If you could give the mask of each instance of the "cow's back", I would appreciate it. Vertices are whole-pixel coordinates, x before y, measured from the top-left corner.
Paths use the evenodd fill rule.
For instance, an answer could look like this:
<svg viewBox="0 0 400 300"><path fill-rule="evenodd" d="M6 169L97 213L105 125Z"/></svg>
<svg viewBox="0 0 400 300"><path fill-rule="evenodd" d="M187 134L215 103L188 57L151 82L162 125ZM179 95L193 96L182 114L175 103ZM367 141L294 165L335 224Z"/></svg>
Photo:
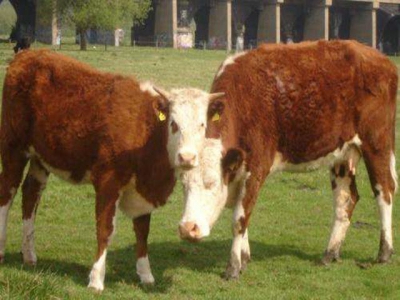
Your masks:
<svg viewBox="0 0 400 300"><path fill-rule="evenodd" d="M282 153L284 159L295 164L314 160L325 155L342 146L344 142L351 139L362 130L367 130L370 125L366 124L371 111L383 108L393 111L389 115L390 122L394 122L395 99L393 94L397 88L397 77L396 70L392 63L377 51L352 41L321 42L309 42L293 45L265 45L236 58L233 63L223 65L216 77L213 84L212 92L224 91L227 95L227 105L234 119L231 123L235 123L237 134L235 143L239 143L255 151L262 151L272 159L276 151Z"/></svg>

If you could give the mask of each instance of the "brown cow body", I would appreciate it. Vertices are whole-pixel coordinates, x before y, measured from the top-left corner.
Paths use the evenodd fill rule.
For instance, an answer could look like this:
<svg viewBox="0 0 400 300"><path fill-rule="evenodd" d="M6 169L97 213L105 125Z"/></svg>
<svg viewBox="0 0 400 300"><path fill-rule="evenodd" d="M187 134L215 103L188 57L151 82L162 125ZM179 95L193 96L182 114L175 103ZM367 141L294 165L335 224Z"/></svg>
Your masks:
<svg viewBox="0 0 400 300"><path fill-rule="evenodd" d="M361 156L365 161L374 193L380 210L381 220L381 240L378 261L387 262L393 251L391 220L392 202L397 183L394 153L395 119L397 84L397 69L389 60L377 51L353 41L320 41L289 45L264 45L255 50L228 58L221 66L213 82L212 92L226 92L226 101L210 103L206 138L221 138L224 149L239 148L246 152L247 179L241 192L234 191L237 198L234 219L234 237L230 261L226 274L228 278L237 277L250 255L247 239L247 229L250 217L260 189L267 176L275 171L284 170L304 171L326 165L330 166L335 210L332 232L323 263L339 259L339 250L349 224L353 210L359 198L355 181L355 168Z"/></svg>
<svg viewBox="0 0 400 300"><path fill-rule="evenodd" d="M22 178L24 167L30 160L30 167L23 184L23 218L24 222L23 255L25 263L37 263L33 245L33 222L41 191L45 186L49 173L53 173L73 183L91 182L95 188L98 249L95 263L90 276L90 286L98 290L103 290L106 250L114 229L115 210L118 205L133 220L137 241L137 271L143 283L153 281L147 257L147 241L151 211L156 207L163 205L172 191L175 183L174 171L169 162L166 146L167 140L167 124L158 121L153 109L153 102L158 98L149 85L139 83L132 78L99 72L88 66L66 57L47 51L22 51L9 66L4 84L1 127L1 155L3 170L0 176L0 258L3 259L5 242L5 227L9 207Z"/></svg>

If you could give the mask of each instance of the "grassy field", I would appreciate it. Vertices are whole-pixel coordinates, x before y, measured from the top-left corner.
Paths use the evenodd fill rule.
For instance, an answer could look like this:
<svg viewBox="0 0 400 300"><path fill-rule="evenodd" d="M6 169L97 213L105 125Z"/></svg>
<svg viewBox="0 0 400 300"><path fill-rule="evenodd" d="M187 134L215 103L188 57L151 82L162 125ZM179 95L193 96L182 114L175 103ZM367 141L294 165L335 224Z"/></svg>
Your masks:
<svg viewBox="0 0 400 300"><path fill-rule="evenodd" d="M178 240L177 226L182 210L182 191L178 184L168 204L153 214L149 240L150 260L156 284L150 288L141 286L135 273L134 240L131 221L119 213L117 232L108 253L107 269L104 293L98 295L87 289L88 275L93 262L96 247L94 211L94 190L89 186L73 186L52 177L44 194L39 208L36 225L36 249L39 264L33 268L22 265L20 252L21 234L21 199L19 193L10 212L5 263L0 266L0 299L358 299L400 299L400 255L394 255L391 263L386 265L373 265L379 245L379 226L378 213L363 163L357 181L361 198L353 217L353 222L342 250L343 263L323 267L318 265L329 236L332 216L332 198L328 170L304 174L294 174L282 173L269 178L261 193L249 230L252 261L239 281L226 281L220 278L228 260L231 243L231 211L225 211L209 238L198 244L191 244ZM150 80L166 88L182 86L192 86L208 90L216 69L225 56L226 52L210 51L176 51L169 49L135 48L109 48L107 52L101 47L84 52L77 51L76 46L63 46L61 52L104 70L134 75L141 80ZM0 44L0 83L3 79L8 62L12 57L12 45ZM400 209L395 204L393 221L394 229L394 248L400 251ZM400 64L400 59L394 59L395 63Z"/></svg>

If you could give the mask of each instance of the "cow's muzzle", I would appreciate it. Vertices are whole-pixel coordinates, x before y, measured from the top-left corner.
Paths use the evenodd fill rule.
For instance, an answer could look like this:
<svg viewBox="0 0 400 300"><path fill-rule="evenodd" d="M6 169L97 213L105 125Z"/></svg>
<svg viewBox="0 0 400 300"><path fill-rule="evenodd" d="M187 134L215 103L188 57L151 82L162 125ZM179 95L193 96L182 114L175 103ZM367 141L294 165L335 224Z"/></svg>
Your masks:
<svg viewBox="0 0 400 300"><path fill-rule="evenodd" d="M180 167L188 169L195 167L198 165L197 155L195 153L189 152L179 152L177 156L177 165Z"/></svg>
<svg viewBox="0 0 400 300"><path fill-rule="evenodd" d="M179 230L180 238L186 240L193 242L197 242L201 240L202 239L202 235L199 226L193 222L184 222L179 225Z"/></svg>

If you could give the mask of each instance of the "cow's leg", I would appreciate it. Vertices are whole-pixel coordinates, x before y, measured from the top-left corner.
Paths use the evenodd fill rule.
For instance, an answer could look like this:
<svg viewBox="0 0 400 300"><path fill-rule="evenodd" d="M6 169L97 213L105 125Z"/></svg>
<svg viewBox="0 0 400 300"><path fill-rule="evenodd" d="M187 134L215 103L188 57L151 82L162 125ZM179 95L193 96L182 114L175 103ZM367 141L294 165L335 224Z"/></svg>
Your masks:
<svg viewBox="0 0 400 300"><path fill-rule="evenodd" d="M154 284L154 278L152 274L148 257L147 242L149 231L150 224L151 214L147 214L136 218L133 221L134 225L134 229L136 237L136 255L137 259L136 266L136 271L140 279L141 283L146 284Z"/></svg>
<svg viewBox="0 0 400 300"><path fill-rule="evenodd" d="M322 264L328 264L333 261L339 261L340 257L340 248L345 238L346 233L349 226L353 211L359 199L359 195L357 190L355 178L356 170L356 166L359 160L359 156L358 152L354 152L354 154L349 161L336 164L331 170L331 181L333 192L333 203L334 213L332 229L328 245L322 260Z"/></svg>
<svg viewBox="0 0 400 300"><path fill-rule="evenodd" d="M247 265L251 258L251 254L248 236L248 230L247 228L242 238L241 253L241 271L244 271L247 267Z"/></svg>
<svg viewBox="0 0 400 300"><path fill-rule="evenodd" d="M380 213L381 228L380 241L380 245L377 260L380 263L384 263L389 261L391 256L394 252L393 248L392 233L392 208L394 195L397 185L397 177L395 165L395 159L393 151L370 151L367 147L363 151L364 156L371 184L373 190L376 198Z"/></svg>
<svg viewBox="0 0 400 300"><path fill-rule="evenodd" d="M46 185L49 173L45 170L37 159L33 158L30 161L30 166L22 187L22 192L23 228L22 251L24 264L35 265L37 260L34 248L34 223L37 209L40 199L41 194Z"/></svg>
<svg viewBox="0 0 400 300"><path fill-rule="evenodd" d="M118 203L119 193L121 186L116 182L116 177L112 171L107 174L105 174L99 179L95 180L94 184L96 191L96 224L98 249L97 250L96 261L93 266L89 276L89 283L88 287L100 292L104 289L104 283L106 263L107 248L111 241L113 233L114 233L116 224L116 210Z"/></svg>
<svg viewBox="0 0 400 300"><path fill-rule="evenodd" d="M248 180L244 180L234 209L232 228L233 234L233 240L230 257L225 274L225 279L239 279L240 271L245 269L250 257L250 247L249 247L247 230L248 224L252 209L255 203L260 185L261 180L257 180L255 176L251 176Z"/></svg>
<svg viewBox="0 0 400 300"><path fill-rule="evenodd" d="M4 258L6 238L6 231L8 215L13 199L20 184L23 175L23 171L25 167L28 160L25 154L17 149L5 149L8 147L4 147L2 150L2 172L0 175L0 262L3 262Z"/></svg>

